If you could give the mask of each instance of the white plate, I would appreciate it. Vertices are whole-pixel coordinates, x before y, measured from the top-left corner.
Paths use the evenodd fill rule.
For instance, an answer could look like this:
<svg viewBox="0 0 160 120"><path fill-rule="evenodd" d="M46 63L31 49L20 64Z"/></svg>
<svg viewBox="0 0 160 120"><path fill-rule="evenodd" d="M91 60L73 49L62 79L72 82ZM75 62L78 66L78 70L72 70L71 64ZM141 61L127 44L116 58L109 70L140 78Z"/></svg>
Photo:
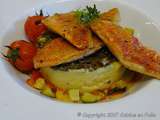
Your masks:
<svg viewBox="0 0 160 120"><path fill-rule="evenodd" d="M110 120L112 119L125 120L123 119L132 120L137 115L136 119L142 119L149 120L151 119L156 120L160 120L160 107L160 93L159 95L160 87L160 82L157 80L152 80L143 86L134 93L128 96L118 100L111 102L92 104L88 105L84 104L70 104L52 100L38 94L38 93L27 86L24 81L25 81L24 75L15 70L13 67L6 62L0 58L0 68L1 72L0 85L0 119L9 120L21 120L19 119L27 120L31 120L35 119L40 120L52 120L50 119L59 120L68 120L87 119L91 120L104 119ZM158 26L155 22L138 10L127 4L123 2L116 2L109 0L70 0L66 1L49 2L41 8L37 8L37 10L42 8L50 13L59 12L65 12L90 5L96 4L99 10L107 10L114 7L118 7L120 9L122 21L121 25L132 27L137 31L137 35L144 44L160 51L160 39L160 30ZM10 22L9 26L1 33L0 38L0 48L4 48L2 46L9 44L12 40L21 39L25 39L23 28L24 20L27 15L32 15L35 11L32 10ZM125 113L133 116L124 116ZM138 117L138 114L143 116Z"/></svg>

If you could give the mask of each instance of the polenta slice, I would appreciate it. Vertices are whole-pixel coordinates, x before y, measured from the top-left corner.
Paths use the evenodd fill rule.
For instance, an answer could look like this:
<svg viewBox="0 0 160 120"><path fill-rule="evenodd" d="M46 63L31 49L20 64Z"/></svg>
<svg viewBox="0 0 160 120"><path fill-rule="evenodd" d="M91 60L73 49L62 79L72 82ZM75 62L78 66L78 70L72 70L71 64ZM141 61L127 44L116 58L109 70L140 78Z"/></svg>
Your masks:
<svg viewBox="0 0 160 120"><path fill-rule="evenodd" d="M75 60L88 55L93 53L98 50L103 46L103 44L97 37L93 37L93 47L88 49L80 50L76 48L70 44L65 40L62 38L57 38L48 43L42 48L38 50L36 56L35 55L33 62L34 60L34 67L37 68L44 67L48 67L57 65L68 62Z"/></svg>

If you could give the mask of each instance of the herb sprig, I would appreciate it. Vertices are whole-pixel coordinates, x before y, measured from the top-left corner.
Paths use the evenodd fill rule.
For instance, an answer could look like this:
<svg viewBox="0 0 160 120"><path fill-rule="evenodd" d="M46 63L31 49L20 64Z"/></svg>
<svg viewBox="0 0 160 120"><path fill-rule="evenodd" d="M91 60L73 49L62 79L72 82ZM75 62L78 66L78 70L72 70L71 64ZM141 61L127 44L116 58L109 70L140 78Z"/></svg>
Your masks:
<svg viewBox="0 0 160 120"><path fill-rule="evenodd" d="M99 17L100 15L100 11L98 11L95 4L94 5L93 7L86 6L86 8L84 9L79 9L75 11L75 12L77 16L80 21L81 22L85 24L87 24L94 20L94 19Z"/></svg>

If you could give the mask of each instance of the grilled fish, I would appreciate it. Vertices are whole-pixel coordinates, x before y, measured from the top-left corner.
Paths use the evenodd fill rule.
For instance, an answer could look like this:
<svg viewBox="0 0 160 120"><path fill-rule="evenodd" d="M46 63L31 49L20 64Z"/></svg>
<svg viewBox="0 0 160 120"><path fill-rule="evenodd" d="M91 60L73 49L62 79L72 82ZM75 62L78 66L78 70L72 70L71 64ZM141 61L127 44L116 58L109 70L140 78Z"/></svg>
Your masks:
<svg viewBox="0 0 160 120"><path fill-rule="evenodd" d="M127 68L136 72L137 72L150 76L160 79L160 54L157 52L151 49L146 47L137 39L132 35L130 34L122 27L109 21L100 18L91 22L90 26L92 30L93 31L97 34L110 50L117 59Z"/></svg>
<svg viewBox="0 0 160 120"><path fill-rule="evenodd" d="M120 22L120 13L118 8L113 8L108 11L104 12L101 14L100 13L100 18L98 19L110 21L116 24Z"/></svg>
<svg viewBox="0 0 160 120"><path fill-rule="evenodd" d="M42 21L44 25L45 25L51 30L54 32L55 32L63 37L67 40L73 45L79 49L82 49L89 48L93 47L92 35L90 30L85 25L81 24L78 21L76 15L75 16L74 12L69 12L71 13L56 14L47 18Z"/></svg>
<svg viewBox="0 0 160 120"><path fill-rule="evenodd" d="M83 57L91 54L100 49L103 45L103 44L97 37L93 37L93 47L88 49L80 50L73 46L68 43L67 41L60 37L53 40L46 44L43 48L39 49L33 61L34 61L34 66L35 68L46 67L55 66L60 64L65 63L79 59Z"/></svg>
<svg viewBox="0 0 160 120"><path fill-rule="evenodd" d="M55 32L63 37L67 40L73 45L79 49L91 48L93 47L93 43L92 36L90 29L85 25L80 23L80 21L78 21L78 19L75 13L73 12L68 12L70 13L56 14L47 18L42 21L44 25L46 25L51 31ZM120 11L116 8L114 8L100 15L101 19L108 20L113 22L116 23L118 22L120 17L119 12Z"/></svg>
<svg viewBox="0 0 160 120"><path fill-rule="evenodd" d="M65 40L61 38L58 38L48 43L45 47L38 50L37 54L34 58L34 64L35 68L45 67L49 66L53 66L68 62L78 59L84 56L86 56L97 51L98 50L103 46L104 46L104 43L95 36L93 34L93 37L91 37L93 42L92 44L93 44L92 48L86 48L82 50L78 49L77 48L72 46L72 43L70 44ZM115 23L117 23L119 19L119 12L117 8L116 8L109 10L109 11L102 14L101 17L102 19L111 21ZM47 18L47 20L43 21L50 29L54 28L57 24L54 26L52 23L52 16L51 18ZM65 16L67 16L67 14L63 14ZM53 19L55 19L55 16L53 16ZM59 23L60 25L57 26L61 26L61 24ZM62 18L62 14L60 15ZM59 31L63 31L61 30L59 29ZM77 36L78 38L78 34L77 32ZM71 18L74 19L76 18ZM69 12L68 14L70 14ZM67 22L69 23L71 22ZM68 25L69 28L69 24ZM61 29L63 29L62 27ZM65 37L66 39L66 36Z"/></svg>

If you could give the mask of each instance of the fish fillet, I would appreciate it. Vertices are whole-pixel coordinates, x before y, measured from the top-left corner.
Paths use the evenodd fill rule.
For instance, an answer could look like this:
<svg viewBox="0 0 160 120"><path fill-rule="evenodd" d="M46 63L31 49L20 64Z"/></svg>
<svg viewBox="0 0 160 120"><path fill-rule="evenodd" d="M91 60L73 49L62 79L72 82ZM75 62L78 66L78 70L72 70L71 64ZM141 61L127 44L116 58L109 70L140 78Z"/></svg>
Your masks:
<svg viewBox="0 0 160 120"><path fill-rule="evenodd" d="M91 28L102 40L119 61L127 68L134 71L150 76L160 79L160 54L157 52L151 49L144 46L133 36L127 32L126 31L125 29L118 25L106 20L101 19L97 19L91 23L90 26Z"/></svg>
<svg viewBox="0 0 160 120"><path fill-rule="evenodd" d="M110 21L116 24L120 22L120 13L118 8L113 8L108 11L104 12L101 14L100 13L100 18L101 20L105 20Z"/></svg>
<svg viewBox="0 0 160 120"><path fill-rule="evenodd" d="M47 18L42 21L45 26L46 24L47 28L48 28L54 32L55 32L63 37L76 47L80 49L90 48L93 47L93 43L92 36L91 32L88 27L82 24L78 21L77 17L74 12L68 12L70 13L56 14ZM118 23L120 19L120 17L119 10L116 8L114 8L110 10L101 14L100 18L106 20L113 21L111 22Z"/></svg>
<svg viewBox="0 0 160 120"><path fill-rule="evenodd" d="M104 44L100 39L93 35L91 42L92 41L93 41L92 46L92 48L86 48L82 50L77 49L71 45L72 43L70 44L63 39L62 38L58 38L54 40L49 43L43 48L38 50L37 54L34 58L34 64L35 68L45 67L49 66L53 66L64 63L72 61L88 55L95 52L101 48ZM119 22L119 10L116 8L115 8L105 12L100 16L101 18L102 19L111 21L115 23ZM63 23L61 27L60 23L63 22L62 20L61 22L56 24L51 22L56 18L53 16L48 18L44 21L44 24L53 31L54 31L55 27L60 26L60 28L58 28L58 31L64 31L59 29L63 29ZM63 17L68 19L67 15L71 13L66 14L68 13L64 14L59 15L61 16L55 16L57 17ZM69 27L70 21L68 21L67 27ZM79 35L80 34L76 33L77 37L79 37ZM74 33L71 33L71 37L73 34ZM68 36L69 34L71 32L68 32ZM75 39L73 39L73 43L74 42ZM71 18L74 19L76 18ZM51 18L53 17L53 19ZM72 19L71 21L73 21ZM57 25L58 24L60 25ZM87 29L88 31L88 28ZM65 37L66 39L66 36Z"/></svg>
<svg viewBox="0 0 160 120"><path fill-rule="evenodd" d="M81 24L80 23L77 18L73 11L69 13L57 14L56 14L47 18L42 21L45 26L46 24L47 28L48 28L54 32L55 32L63 37L76 47L79 49L82 49L89 48L93 47L93 44L91 32L85 25Z"/></svg>
<svg viewBox="0 0 160 120"><path fill-rule="evenodd" d="M33 63L34 61L34 66L35 68L48 67L58 65L60 64L69 62L83 57L93 53L98 50L104 45L97 37L93 37L93 47L88 49L80 50L70 44L65 40L62 38L57 38L53 40L44 46L43 48L39 49L35 57L34 58Z"/></svg>

